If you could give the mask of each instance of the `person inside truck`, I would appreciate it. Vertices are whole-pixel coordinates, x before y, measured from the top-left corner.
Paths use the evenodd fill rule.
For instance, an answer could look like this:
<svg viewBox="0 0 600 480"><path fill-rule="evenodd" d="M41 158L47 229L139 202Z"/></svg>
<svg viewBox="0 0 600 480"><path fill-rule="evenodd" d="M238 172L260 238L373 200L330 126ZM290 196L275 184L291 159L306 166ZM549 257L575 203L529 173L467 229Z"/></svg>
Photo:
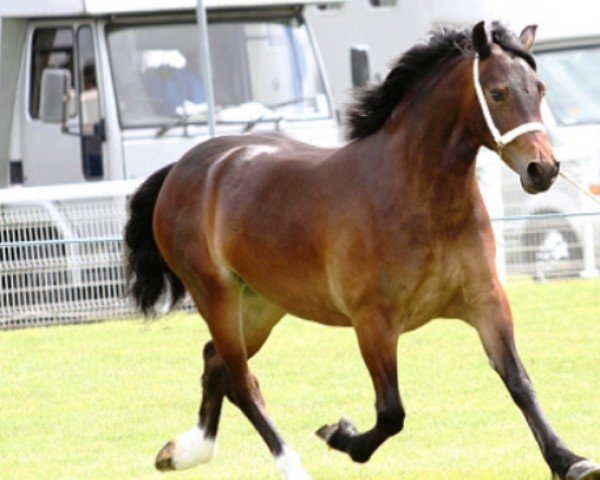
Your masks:
<svg viewBox="0 0 600 480"><path fill-rule="evenodd" d="M206 103L203 83L198 74L187 68L188 62L180 51L154 51L146 52L147 67L143 74L143 83L150 97L157 100L155 111L158 107L161 111L156 113L164 114L169 116L177 114L179 107L183 106L186 101L196 104Z"/></svg>
<svg viewBox="0 0 600 480"><path fill-rule="evenodd" d="M93 126L100 120L98 91L94 65L90 63L85 65L83 68L83 83L80 95L81 107L82 123L85 135L93 132Z"/></svg>

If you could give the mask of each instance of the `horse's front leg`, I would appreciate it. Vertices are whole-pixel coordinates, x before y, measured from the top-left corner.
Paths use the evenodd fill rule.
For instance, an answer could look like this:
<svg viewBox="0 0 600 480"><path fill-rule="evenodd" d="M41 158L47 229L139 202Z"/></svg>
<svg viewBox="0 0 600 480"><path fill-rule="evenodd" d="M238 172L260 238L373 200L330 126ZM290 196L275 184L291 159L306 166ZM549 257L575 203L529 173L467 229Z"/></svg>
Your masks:
<svg viewBox="0 0 600 480"><path fill-rule="evenodd" d="M519 407L527 422L554 477L563 480L600 480L600 467L573 453L553 430L540 407L530 379L516 351L512 318L506 297L499 285L491 294L481 298L479 304L472 310L469 320L476 327L491 364L500 376L515 403Z"/></svg>
<svg viewBox="0 0 600 480"><path fill-rule="evenodd" d="M353 460L362 463L368 461L372 454L385 440L401 431L404 424L405 413L399 394L397 376L397 350L398 332L392 328L388 318L379 316L360 323L355 326L361 352L372 379L376 396L376 424L372 429L364 433L358 433L356 429L346 418L336 424L323 426L316 432L318 436L325 440L330 447L348 453Z"/></svg>

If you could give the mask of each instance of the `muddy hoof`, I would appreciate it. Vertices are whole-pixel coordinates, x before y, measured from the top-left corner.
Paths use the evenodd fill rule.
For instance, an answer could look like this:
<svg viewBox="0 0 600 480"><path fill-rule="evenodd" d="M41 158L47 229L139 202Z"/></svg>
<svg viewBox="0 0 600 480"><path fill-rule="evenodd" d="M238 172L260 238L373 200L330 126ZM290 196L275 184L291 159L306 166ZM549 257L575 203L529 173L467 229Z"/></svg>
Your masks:
<svg viewBox="0 0 600 480"><path fill-rule="evenodd" d="M216 449L215 439L211 437L207 437L203 429L196 425L167 443L160 451L156 458L155 465L157 469L161 471L180 470L191 468L199 464L210 462L215 453Z"/></svg>
<svg viewBox="0 0 600 480"><path fill-rule="evenodd" d="M347 444L349 439L358 434L357 430L351 422L347 418L342 418L337 424L327 425L320 428L316 431L316 435L321 438L332 448L343 451L347 451Z"/></svg>
<svg viewBox="0 0 600 480"><path fill-rule="evenodd" d="M155 461L155 465L156 469L163 472L168 471L172 471L176 469L173 463L173 454L175 446L174 441L170 441L162 447L157 456Z"/></svg>
<svg viewBox="0 0 600 480"><path fill-rule="evenodd" d="M600 465L594 463L588 460L583 460L578 462L571 466L566 476L566 480L600 480Z"/></svg>

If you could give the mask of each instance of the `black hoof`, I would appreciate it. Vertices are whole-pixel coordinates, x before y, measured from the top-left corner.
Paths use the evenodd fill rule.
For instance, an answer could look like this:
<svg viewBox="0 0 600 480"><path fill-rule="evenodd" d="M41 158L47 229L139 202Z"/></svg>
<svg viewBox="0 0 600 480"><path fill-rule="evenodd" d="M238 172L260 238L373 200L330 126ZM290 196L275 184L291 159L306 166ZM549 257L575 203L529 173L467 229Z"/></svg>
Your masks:
<svg viewBox="0 0 600 480"><path fill-rule="evenodd" d="M350 441L350 439L358 434L357 430L354 426L348 419L343 418L336 424L323 426L316 431L316 435L324 440L330 447L341 451L348 452Z"/></svg>
<svg viewBox="0 0 600 480"><path fill-rule="evenodd" d="M347 453L353 461L360 463L364 463L369 460L374 450L365 439L364 435L359 435L358 431L350 421L343 418L336 424L323 426L315 433L326 442L332 448Z"/></svg>

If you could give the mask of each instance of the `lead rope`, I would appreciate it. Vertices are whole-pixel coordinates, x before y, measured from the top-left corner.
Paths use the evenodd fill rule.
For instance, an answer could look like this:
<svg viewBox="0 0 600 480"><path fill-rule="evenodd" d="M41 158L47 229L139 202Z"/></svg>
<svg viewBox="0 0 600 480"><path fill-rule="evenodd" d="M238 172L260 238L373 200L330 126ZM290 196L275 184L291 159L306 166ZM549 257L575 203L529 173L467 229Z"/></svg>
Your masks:
<svg viewBox="0 0 600 480"><path fill-rule="evenodd" d="M585 195L596 203L600 205L600 199L598 198L584 187L581 183L565 172L559 169L559 175L562 177L573 186Z"/></svg>
<svg viewBox="0 0 600 480"><path fill-rule="evenodd" d="M473 63L473 75L475 92L487 126L496 144L496 152L501 157L505 146L523 134L535 131L539 131L547 134L547 129L541 122L528 122L514 128L503 134L500 133L493 120L479 78L479 56L475 55ZM596 203L600 204L600 200L576 180L564 171L559 170L559 175L569 183Z"/></svg>

